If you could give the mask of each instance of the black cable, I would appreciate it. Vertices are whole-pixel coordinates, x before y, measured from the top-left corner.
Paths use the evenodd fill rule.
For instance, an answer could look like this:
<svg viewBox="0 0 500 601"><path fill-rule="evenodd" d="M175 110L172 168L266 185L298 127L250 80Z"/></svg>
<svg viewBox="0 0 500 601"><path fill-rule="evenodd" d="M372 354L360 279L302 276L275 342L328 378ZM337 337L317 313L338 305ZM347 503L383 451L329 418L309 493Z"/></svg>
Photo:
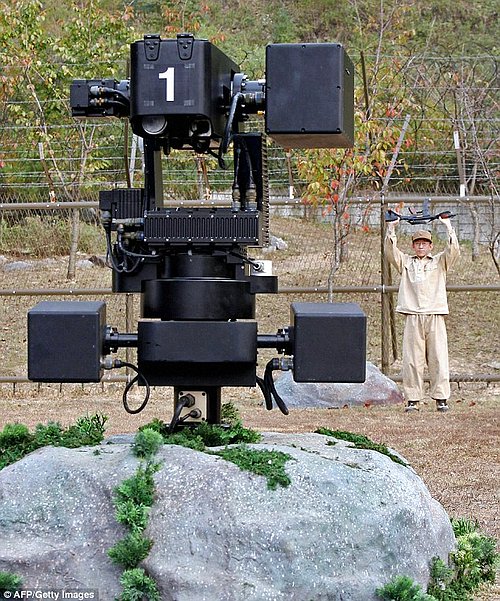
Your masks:
<svg viewBox="0 0 500 601"><path fill-rule="evenodd" d="M219 147L219 151L218 155L219 165L221 169L226 169L226 165L223 159L223 155L227 152L229 145L232 139L232 135L231 133L234 117L239 103L243 98L244 100L244 96L241 92L237 92L232 99L229 113L225 128L223 137Z"/></svg>
<svg viewBox="0 0 500 601"><path fill-rule="evenodd" d="M123 91L115 88L111 88L106 86L92 86L90 90L91 95L97 98L102 96L115 95L117 96L116 101L118 102L120 97L123 101L122 105L123 104L130 105L130 97L126 95ZM99 93L92 92L92 87L97 87Z"/></svg>
<svg viewBox="0 0 500 601"><path fill-rule="evenodd" d="M182 409L186 406L189 401L188 396L184 395L179 398L179 399L176 405L175 411L171 421L168 427L168 433L171 434L180 420L180 416Z"/></svg>
<svg viewBox="0 0 500 601"><path fill-rule="evenodd" d="M229 254L230 254L240 259L249 264L255 268L259 268L260 267L260 263L248 257L244 256L244 255L233 250L231 250Z"/></svg>
<svg viewBox="0 0 500 601"><path fill-rule="evenodd" d="M113 252L111 237L111 232L106 229L105 232L106 236L107 256L111 264L110 267L114 269L116 272L121 273L125 271L123 265L118 265L116 262L116 258Z"/></svg>
<svg viewBox="0 0 500 601"><path fill-rule="evenodd" d="M138 266L141 262L143 258L151 258L149 255L144 257L134 253L128 252L123 247L121 241L117 241L117 246L124 256L121 257L122 261L121 263L117 263L117 257L113 251L111 237L111 232L106 228L106 234L107 256L111 264L110 266L118 273L132 273ZM132 265L127 265L125 260L128 255L136 259Z"/></svg>
<svg viewBox="0 0 500 601"><path fill-rule="evenodd" d="M123 395L123 405L126 411L130 414L137 414L141 412L146 406L149 400L150 394L150 387L149 383L145 377L138 371L137 367L130 363L117 360L115 363L114 367L119 368L124 367L128 367L137 373L137 374L131 381L127 383ZM135 383L139 381L141 379L146 388L146 392L145 397L143 401L140 406L136 409L130 409L128 404L127 397L128 393Z"/></svg>
<svg viewBox="0 0 500 601"><path fill-rule="evenodd" d="M243 143L247 165L249 172L249 180L248 184L247 197L249 191L252 190L254 191L256 197L256 186L253 174L253 166L250 153L246 144L247 143Z"/></svg>
<svg viewBox="0 0 500 601"><path fill-rule="evenodd" d="M198 409L194 409L182 417L179 418L178 423L182 423L186 421L187 419L192 418L192 419L201 417L201 411Z"/></svg>
<svg viewBox="0 0 500 601"><path fill-rule="evenodd" d="M136 253L127 249L123 246L122 237L118 236L117 240L117 244L119 249L122 253L126 255L134 258L145 259L162 259L159 255L152 254L148 254ZM137 262L133 269L137 266Z"/></svg>
<svg viewBox="0 0 500 601"><path fill-rule="evenodd" d="M264 380L266 387L270 392L272 398L273 398L281 412L285 415L289 415L289 411L285 403L278 393L275 387L273 378L272 374L273 370L278 369L278 367L276 364L278 360L272 359L267 363L264 376Z"/></svg>
<svg viewBox="0 0 500 601"><path fill-rule="evenodd" d="M270 392L266 386L266 385L263 379L257 376L256 380L258 385L261 390L265 400L266 409L268 410L272 410L273 408L273 403Z"/></svg>
<svg viewBox="0 0 500 601"><path fill-rule="evenodd" d="M264 378L257 377L256 381L262 392L265 400L266 408L270 411L273 407L273 400L284 415L288 415L289 411L285 403L278 393L275 386L272 374L273 371L279 369L279 359L271 359L266 366L264 374Z"/></svg>

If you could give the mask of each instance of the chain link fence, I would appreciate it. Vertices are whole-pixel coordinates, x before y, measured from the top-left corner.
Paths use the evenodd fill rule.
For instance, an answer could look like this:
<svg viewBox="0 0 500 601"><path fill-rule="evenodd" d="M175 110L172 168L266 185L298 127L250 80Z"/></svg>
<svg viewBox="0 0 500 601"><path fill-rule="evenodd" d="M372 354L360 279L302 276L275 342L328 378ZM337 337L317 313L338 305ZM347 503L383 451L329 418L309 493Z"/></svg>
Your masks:
<svg viewBox="0 0 500 601"><path fill-rule="evenodd" d="M358 301L368 316L368 358L396 378L398 373L402 320L383 311L383 299L397 291L397 281L383 281L381 254L384 212L387 208L417 212L451 211L462 249L461 259L448 278L450 313L448 324L451 369L456 380L498 381L499 357L499 258L498 133L498 56L447 57L414 57L396 72L413 107L406 140L412 142L401 150L401 164L392 174L384 197L373 192L373 182L360 180L346 207L337 214L334 206L312 206L302 202L307 183L299 177L296 166L300 151L285 151L268 140L268 180L271 198L271 246L254 250L254 256L272 260L281 288L278 295L261 295L256 299L260 333L273 332L289 323L289 303L296 300ZM103 189L142 185L141 141L133 136L126 120L87 120L84 125L68 118L62 124L44 123L44 135L40 137L40 124L19 125L4 102L0 144L0 383L26 380L26 311L42 299L106 299L108 322L122 331L135 330L139 313L138 295L112 295L111 272L104 264L105 242L98 215L98 192ZM179 206L198 198L197 205L212 206L228 203L233 170L218 170L216 158L175 151L163 159L166 202ZM373 116L380 126L403 127L407 114ZM400 225L400 245L409 247L411 226ZM249 132L263 129L262 121L252 117L245 127ZM444 245L439 223L435 228L437 251ZM84 136L97 143L95 147L77 143ZM12 101L26 106L33 100ZM44 142L20 144L21 139ZM387 320L394 326L387 335ZM84 178L80 169L86 159Z"/></svg>
<svg viewBox="0 0 500 601"><path fill-rule="evenodd" d="M273 198L271 205L271 245L263 249L254 249L253 256L272 260L275 274L279 277L280 291L278 295L260 295L256 304L260 333L271 333L289 324L289 303L298 300L358 301L368 317L368 359L382 366L384 349L390 349L389 372L396 380L399 373L398 343L402 336L402 320L396 317L392 340L382 338L383 320L390 318L382 313L382 297L398 289L381 280L381 215L387 207L401 207L402 197L367 197L351 198L347 217L343 214L339 225L333 216L321 207L312 207L290 198ZM117 295L111 294L111 271L105 264L105 239L99 223L96 203L0 203L0 351L2 358L0 382L26 381L26 317L28 309L41 300L54 299L106 300L107 305L107 322L122 331L135 331L140 312L138 294ZM412 197L403 202L417 212L425 205L434 212L448 210L457 214L453 221L461 242L462 253L458 266L450 272L448 280L450 311L448 322L451 367L454 380L498 381L499 358L498 337L500 313L499 280L492 253L498 253L498 248L490 248L491 234L499 229L500 211L498 199L479 197L473 199ZM411 226L401 227L400 244L410 248ZM335 233L339 226L344 232L340 262ZM439 224L434 226L437 251L444 245ZM219 195L217 203L224 203Z"/></svg>

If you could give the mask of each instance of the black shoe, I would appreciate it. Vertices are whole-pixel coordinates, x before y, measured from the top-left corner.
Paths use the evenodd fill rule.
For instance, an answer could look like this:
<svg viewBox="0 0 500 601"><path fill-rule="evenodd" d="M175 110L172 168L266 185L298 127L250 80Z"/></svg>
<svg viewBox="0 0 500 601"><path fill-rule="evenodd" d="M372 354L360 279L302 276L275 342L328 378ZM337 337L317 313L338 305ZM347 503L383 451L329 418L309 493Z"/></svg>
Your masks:
<svg viewBox="0 0 500 601"><path fill-rule="evenodd" d="M437 399L436 402L436 410L439 412L445 412L449 410L450 408L447 403L447 400L443 399Z"/></svg>
<svg viewBox="0 0 500 601"><path fill-rule="evenodd" d="M406 408L405 406L405 412L412 412L419 411L418 401L410 401L407 404Z"/></svg>

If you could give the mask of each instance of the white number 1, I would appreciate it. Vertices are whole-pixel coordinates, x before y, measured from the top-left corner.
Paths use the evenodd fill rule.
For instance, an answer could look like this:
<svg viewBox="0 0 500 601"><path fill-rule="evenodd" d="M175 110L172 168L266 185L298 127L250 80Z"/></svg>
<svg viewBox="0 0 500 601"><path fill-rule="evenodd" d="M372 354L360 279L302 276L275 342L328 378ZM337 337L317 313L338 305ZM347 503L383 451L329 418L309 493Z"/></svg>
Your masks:
<svg viewBox="0 0 500 601"><path fill-rule="evenodd" d="M168 67L165 72L159 73L159 79L166 79L166 102L174 102L174 67Z"/></svg>

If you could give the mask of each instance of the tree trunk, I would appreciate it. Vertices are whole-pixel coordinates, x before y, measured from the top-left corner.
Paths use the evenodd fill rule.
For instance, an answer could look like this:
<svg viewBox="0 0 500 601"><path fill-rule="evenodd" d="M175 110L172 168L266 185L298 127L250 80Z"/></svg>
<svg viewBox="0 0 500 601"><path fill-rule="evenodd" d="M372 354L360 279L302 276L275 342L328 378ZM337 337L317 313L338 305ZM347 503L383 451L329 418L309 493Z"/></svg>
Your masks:
<svg viewBox="0 0 500 601"><path fill-rule="evenodd" d="M70 280L74 279L76 274L76 257L78 248L79 236L79 230L80 218L79 209L76 208L71 211L71 238L69 258L67 275L67 279Z"/></svg>

